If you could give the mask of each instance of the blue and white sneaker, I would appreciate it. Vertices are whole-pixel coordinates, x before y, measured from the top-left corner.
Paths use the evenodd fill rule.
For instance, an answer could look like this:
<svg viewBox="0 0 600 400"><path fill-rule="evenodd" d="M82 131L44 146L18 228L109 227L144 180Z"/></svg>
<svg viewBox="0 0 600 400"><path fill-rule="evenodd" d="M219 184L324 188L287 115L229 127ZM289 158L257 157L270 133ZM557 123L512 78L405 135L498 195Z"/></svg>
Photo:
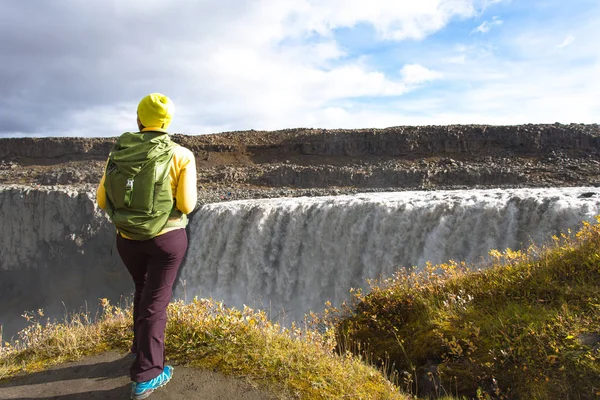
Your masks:
<svg viewBox="0 0 600 400"><path fill-rule="evenodd" d="M167 365L164 368L163 372L155 378L148 381L142 382L133 382L132 385L131 395L131 399L135 400L139 400L144 399L148 397L152 394L154 390L165 385L169 382L172 377L173 373L173 367Z"/></svg>

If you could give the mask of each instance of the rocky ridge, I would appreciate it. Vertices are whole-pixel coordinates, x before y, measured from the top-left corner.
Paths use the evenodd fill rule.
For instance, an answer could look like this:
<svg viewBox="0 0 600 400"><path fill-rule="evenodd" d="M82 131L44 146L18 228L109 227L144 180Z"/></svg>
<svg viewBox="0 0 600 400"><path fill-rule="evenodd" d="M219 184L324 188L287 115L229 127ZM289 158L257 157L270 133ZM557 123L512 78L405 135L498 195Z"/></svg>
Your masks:
<svg viewBox="0 0 600 400"><path fill-rule="evenodd" d="M382 129L330 130L301 128L276 131L245 131L193 136L173 134L173 140L193 150L196 157L200 203L245 198L292 196L307 196L389 190L419 190L503 187L591 186L599 184L598 171L600 167L600 125L565 124L508 126L464 125L412 127L405 126ZM0 184L19 184L48 187L62 185L93 188L100 179L104 162L116 138L18 138L0 140Z"/></svg>

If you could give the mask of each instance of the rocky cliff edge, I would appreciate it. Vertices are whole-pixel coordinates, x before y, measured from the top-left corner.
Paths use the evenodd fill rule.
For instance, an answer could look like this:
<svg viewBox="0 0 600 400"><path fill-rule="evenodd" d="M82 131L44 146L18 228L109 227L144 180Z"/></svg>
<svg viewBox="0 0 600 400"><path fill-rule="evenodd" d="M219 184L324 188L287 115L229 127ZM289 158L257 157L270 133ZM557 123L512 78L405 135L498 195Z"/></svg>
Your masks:
<svg viewBox="0 0 600 400"><path fill-rule="evenodd" d="M174 134L172 139L192 150L197 158L198 184L201 201L216 201L237 198L330 194L361 191L505 187L590 186L599 184L598 172L600 168L600 126L577 124L506 126L466 125L409 127L405 126L380 129L333 130L299 128L277 131L245 131L193 136ZM116 138L24 138L0 139L0 184L93 186L99 181L105 160Z"/></svg>

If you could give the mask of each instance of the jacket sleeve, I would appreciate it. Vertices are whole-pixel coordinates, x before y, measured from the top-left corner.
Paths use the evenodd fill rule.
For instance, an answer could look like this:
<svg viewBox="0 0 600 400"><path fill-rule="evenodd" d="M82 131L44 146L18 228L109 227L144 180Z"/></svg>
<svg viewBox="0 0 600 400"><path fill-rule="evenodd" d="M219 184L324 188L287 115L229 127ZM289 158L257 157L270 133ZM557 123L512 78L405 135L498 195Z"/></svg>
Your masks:
<svg viewBox="0 0 600 400"><path fill-rule="evenodd" d="M105 172L104 172L96 191L96 197L98 205L101 209L106 209L106 193L104 185L105 179Z"/></svg>
<svg viewBox="0 0 600 400"><path fill-rule="evenodd" d="M193 154L190 150L180 147L180 150L175 155L175 161L179 171L176 189L176 206L183 214L188 214L194 210L197 200L197 193L196 170L195 159Z"/></svg>

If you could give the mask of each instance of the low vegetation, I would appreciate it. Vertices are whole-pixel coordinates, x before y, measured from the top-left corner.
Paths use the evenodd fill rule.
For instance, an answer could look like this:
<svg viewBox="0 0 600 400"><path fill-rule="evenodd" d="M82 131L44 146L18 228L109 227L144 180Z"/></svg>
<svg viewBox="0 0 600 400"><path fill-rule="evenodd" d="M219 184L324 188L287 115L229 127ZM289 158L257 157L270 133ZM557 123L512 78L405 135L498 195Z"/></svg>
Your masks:
<svg viewBox="0 0 600 400"><path fill-rule="evenodd" d="M408 273L400 271L391 278L371 283L370 293L355 291L352 301L341 309L329 308L327 321L335 326L341 349L364 355L397 372L399 384L409 391L426 396L440 395L484 399L595 399L600 397L600 226L586 223L576 235L565 234L555 238L546 248L531 247L521 252L510 251L491 251L494 266L474 271L463 263L452 262L441 265L428 265L425 271Z"/></svg>
<svg viewBox="0 0 600 400"><path fill-rule="evenodd" d="M493 265L479 271L458 262L428 266L421 272L401 271L387 279L372 282L368 293L353 289L353 299L338 309L329 307L321 317L313 316L314 329L292 325L289 329L270 321L265 313L247 308L237 311L209 299L196 299L188 304L177 302L170 304L167 331L167 353L172 361L243 377L286 398L321 399L406 399L418 396L457 399L593 399L600 397L600 225L585 224L577 234L557 237L545 248L531 247L523 251L491 251ZM41 323L43 311L25 314L31 323L15 340L0 347L0 379L10 378L17 373L40 370L54 364L113 349L127 351L131 341L131 306L116 307L103 299L101 316L92 322L88 315L76 315L61 323Z"/></svg>
<svg viewBox="0 0 600 400"><path fill-rule="evenodd" d="M170 304L166 336L166 351L171 361L195 367L209 369L244 377L253 383L285 398L322 399L350 398L355 399L403 399L407 398L376 369L363 363L359 358L349 353L341 356L335 353L335 341L332 332L321 333L296 327L284 328L268 320L266 313L248 308L241 310L226 308L220 303L206 299L196 299L188 304L177 302ZM37 321L44 316L42 311L26 314L32 325L18 334L19 338L11 343L4 343L0 355L0 379L9 378L19 372L31 372L43 369L55 364L112 349L127 352L132 340L130 307L116 307L104 299L102 316L92 324L85 315L75 315L66 322L41 324Z"/></svg>

